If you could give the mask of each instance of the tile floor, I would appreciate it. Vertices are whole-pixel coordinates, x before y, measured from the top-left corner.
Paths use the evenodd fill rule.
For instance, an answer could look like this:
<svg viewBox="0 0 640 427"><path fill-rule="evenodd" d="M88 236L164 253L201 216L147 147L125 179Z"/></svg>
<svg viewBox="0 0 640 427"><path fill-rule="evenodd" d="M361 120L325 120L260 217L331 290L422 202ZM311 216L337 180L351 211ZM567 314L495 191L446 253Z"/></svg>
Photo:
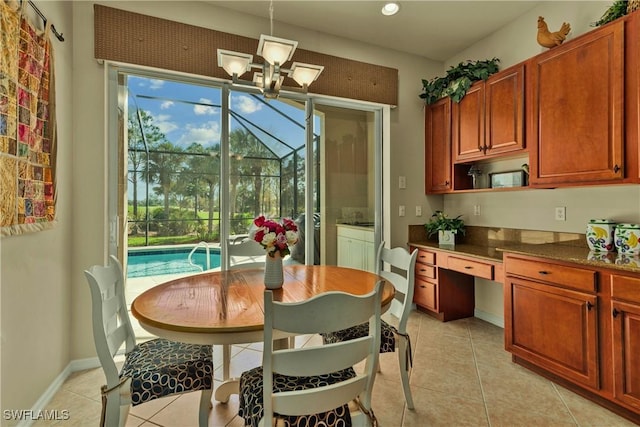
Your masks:
<svg viewBox="0 0 640 427"><path fill-rule="evenodd" d="M381 355L381 371L376 378L373 406L381 426L400 427L425 426L590 426L607 427L630 426L634 424L527 370L512 363L510 355L503 350L503 329L475 318L442 323L422 313L414 312L410 320L410 331L415 352L414 365L410 379L416 410L406 409L399 377L396 355L392 353ZM49 404L46 409L69 409L71 419L55 424L59 426L97 426L101 409L99 387L104 381L101 369L93 369L72 374ZM164 398L132 408L126 426L145 426L184 427L197 426L199 393L190 393L181 396ZM243 370L259 365L261 358L261 343L244 346L234 346L232 351L231 374L238 377ZM238 403L236 395L226 405L214 401L209 421L210 426L242 427L243 421L236 415ZM214 356L216 363L215 380L221 380L221 348L214 347ZM298 337L297 346L317 341L318 337ZM35 426L55 425L53 423L36 422Z"/></svg>

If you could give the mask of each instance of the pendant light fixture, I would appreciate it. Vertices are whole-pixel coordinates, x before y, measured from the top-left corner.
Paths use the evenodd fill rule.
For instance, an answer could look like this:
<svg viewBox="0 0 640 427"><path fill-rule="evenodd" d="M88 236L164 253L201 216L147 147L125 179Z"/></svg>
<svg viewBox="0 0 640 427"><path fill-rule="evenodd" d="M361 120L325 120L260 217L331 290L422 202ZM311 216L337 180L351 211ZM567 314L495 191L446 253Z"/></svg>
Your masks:
<svg viewBox="0 0 640 427"><path fill-rule="evenodd" d="M273 36L273 1L271 1L269 9L270 17L270 35L261 34L256 54L264 59L264 63L253 63L253 55L220 49L217 50L218 66L223 68L232 78L233 84L255 86L260 88L266 98L277 98L281 89L306 93L310 84L318 78L324 67L317 65L296 62L292 62L290 70L281 66L291 60L299 42ZM285 75L291 77L302 88L286 87L282 86ZM259 70L255 72L252 81L240 80L241 76L252 69Z"/></svg>

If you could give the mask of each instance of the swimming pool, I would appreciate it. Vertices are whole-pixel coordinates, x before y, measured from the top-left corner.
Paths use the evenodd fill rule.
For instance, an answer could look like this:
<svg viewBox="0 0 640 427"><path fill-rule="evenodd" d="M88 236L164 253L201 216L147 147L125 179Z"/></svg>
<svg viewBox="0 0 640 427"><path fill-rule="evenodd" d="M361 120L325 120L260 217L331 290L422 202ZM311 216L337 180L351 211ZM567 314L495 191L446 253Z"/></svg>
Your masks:
<svg viewBox="0 0 640 427"><path fill-rule="evenodd" d="M188 257L193 247L177 247L175 248L152 248L137 250L129 250L127 261L127 277L143 277L170 274L193 273L203 271L207 269L205 248L201 247L196 250L192 257L192 261L196 266L189 264ZM210 248L210 269L220 267L220 253L219 248Z"/></svg>

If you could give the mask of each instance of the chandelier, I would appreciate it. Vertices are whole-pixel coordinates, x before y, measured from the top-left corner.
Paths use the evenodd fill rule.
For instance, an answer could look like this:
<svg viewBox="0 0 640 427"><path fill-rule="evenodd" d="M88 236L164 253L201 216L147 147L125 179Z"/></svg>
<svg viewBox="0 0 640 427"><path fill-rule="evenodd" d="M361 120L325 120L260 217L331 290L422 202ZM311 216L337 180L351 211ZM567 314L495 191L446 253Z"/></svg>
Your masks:
<svg viewBox="0 0 640 427"><path fill-rule="evenodd" d="M306 93L310 84L315 81L323 70L324 66L296 62L292 63L290 68L283 68L282 65L291 59L297 47L298 42L273 36L273 1L271 1L269 9L270 17L270 35L261 34L256 54L264 59L264 63L253 63L253 55L221 49L217 49L217 56L218 66L223 68L232 78L233 84L254 86L259 88L266 98L277 98L281 88L292 91ZM302 88L286 87L282 86L285 75L292 78ZM253 69L257 70L252 81L240 80L240 76Z"/></svg>

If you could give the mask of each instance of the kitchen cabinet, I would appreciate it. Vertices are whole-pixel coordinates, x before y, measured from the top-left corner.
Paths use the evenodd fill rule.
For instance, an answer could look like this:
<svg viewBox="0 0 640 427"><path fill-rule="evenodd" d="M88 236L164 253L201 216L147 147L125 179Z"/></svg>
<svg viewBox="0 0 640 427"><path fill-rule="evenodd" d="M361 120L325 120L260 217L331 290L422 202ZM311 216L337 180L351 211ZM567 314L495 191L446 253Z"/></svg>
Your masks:
<svg viewBox="0 0 640 427"><path fill-rule="evenodd" d="M613 275L611 279L612 307L611 313L612 319L613 368L614 378L614 395L615 399L640 411L640 278L617 275Z"/></svg>
<svg viewBox="0 0 640 427"><path fill-rule="evenodd" d="M618 20L532 58L527 67L527 138L530 156L530 185L540 187L550 187L585 183L614 182L623 180L624 124L624 95L625 20Z"/></svg>
<svg viewBox="0 0 640 427"><path fill-rule="evenodd" d="M474 161L514 152L524 149L524 122L525 64L521 63L490 76L488 80L474 83L459 103L453 103L452 112L452 140L455 163Z"/></svg>
<svg viewBox="0 0 640 427"><path fill-rule="evenodd" d="M425 193L430 194L445 193L449 192L453 189L452 176L451 147L451 98L445 97L433 104L425 106Z"/></svg>
<svg viewBox="0 0 640 427"><path fill-rule="evenodd" d="M603 405L636 423L640 423L640 275L634 273L519 254L504 253L505 277L504 297L505 309L505 349L512 353L514 361L543 375Z"/></svg>
<svg viewBox="0 0 640 427"><path fill-rule="evenodd" d="M339 225L337 231L337 265L340 266L375 272L375 267L374 233L372 228Z"/></svg>

